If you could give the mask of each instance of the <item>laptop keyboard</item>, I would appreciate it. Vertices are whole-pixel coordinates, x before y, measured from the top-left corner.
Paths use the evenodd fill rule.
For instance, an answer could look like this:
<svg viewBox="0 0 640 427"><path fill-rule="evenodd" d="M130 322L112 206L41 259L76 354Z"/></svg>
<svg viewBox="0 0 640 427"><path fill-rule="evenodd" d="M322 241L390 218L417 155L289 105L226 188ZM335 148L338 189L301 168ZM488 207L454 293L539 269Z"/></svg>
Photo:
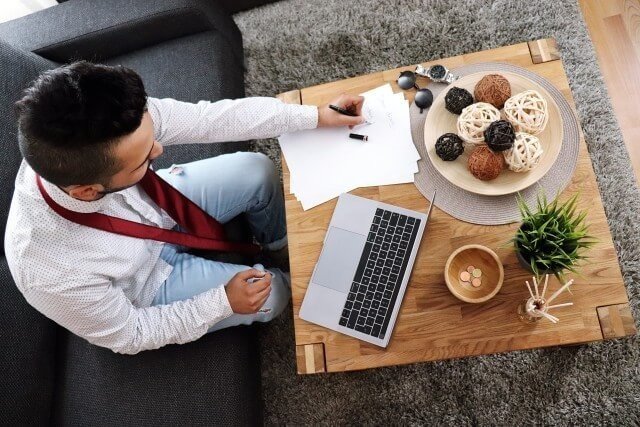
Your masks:
<svg viewBox="0 0 640 427"><path fill-rule="evenodd" d="M409 258L416 239L421 219L378 208L373 219L364 249L339 321L340 325L381 339L385 337L388 326L407 267Z"/></svg>

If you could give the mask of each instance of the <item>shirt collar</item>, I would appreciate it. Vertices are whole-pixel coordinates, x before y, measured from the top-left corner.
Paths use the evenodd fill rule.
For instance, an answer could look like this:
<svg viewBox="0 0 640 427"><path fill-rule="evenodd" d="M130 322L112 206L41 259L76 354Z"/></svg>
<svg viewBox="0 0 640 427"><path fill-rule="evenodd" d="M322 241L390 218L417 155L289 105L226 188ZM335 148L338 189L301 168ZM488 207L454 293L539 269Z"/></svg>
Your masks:
<svg viewBox="0 0 640 427"><path fill-rule="evenodd" d="M93 201L84 201L73 198L57 186L47 181L41 177L42 184L49 195L56 203L67 209L81 213L93 213L102 210L109 202L115 193L106 194L100 199Z"/></svg>

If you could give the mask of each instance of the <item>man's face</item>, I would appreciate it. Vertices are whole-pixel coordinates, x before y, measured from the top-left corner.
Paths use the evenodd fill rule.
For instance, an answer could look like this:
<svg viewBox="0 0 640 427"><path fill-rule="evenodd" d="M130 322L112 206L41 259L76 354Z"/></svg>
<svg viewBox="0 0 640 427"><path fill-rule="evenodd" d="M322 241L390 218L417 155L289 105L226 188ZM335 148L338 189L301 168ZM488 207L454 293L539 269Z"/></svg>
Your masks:
<svg viewBox="0 0 640 427"><path fill-rule="evenodd" d="M140 126L133 133L123 137L114 150L114 154L119 161L122 169L112 177L108 187L104 190L111 192L132 186L139 182L145 174L151 161L160 156L163 152L163 148L154 138L154 130L152 121L148 112L145 112Z"/></svg>
<svg viewBox="0 0 640 427"><path fill-rule="evenodd" d="M145 174L151 161L163 154L163 148L154 138L153 122L148 112L145 112L140 126L132 133L122 138L114 148L114 156L119 160L120 171L112 176L107 187L101 184L74 186L67 189L68 193L74 198L86 201L96 200L106 193L118 191L132 186L139 182Z"/></svg>

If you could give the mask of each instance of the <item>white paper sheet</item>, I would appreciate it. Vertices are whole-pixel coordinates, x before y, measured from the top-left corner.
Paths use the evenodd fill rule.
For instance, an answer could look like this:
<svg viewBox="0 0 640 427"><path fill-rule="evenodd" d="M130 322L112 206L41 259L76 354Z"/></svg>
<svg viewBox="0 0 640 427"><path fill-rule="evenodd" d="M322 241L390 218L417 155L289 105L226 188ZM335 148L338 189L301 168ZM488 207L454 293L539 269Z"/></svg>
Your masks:
<svg viewBox="0 0 640 427"><path fill-rule="evenodd" d="M402 93L393 94L391 86L387 84L362 94L365 98L363 113L371 123L358 126L351 130L347 128L323 128L298 132L280 136L279 141L290 171L290 192L296 196L306 210L332 199L343 193L360 187L399 184L413 182L414 174L418 171L417 162L420 157L412 141L410 126L409 104ZM347 136L352 132L368 135L368 142L351 139Z"/></svg>

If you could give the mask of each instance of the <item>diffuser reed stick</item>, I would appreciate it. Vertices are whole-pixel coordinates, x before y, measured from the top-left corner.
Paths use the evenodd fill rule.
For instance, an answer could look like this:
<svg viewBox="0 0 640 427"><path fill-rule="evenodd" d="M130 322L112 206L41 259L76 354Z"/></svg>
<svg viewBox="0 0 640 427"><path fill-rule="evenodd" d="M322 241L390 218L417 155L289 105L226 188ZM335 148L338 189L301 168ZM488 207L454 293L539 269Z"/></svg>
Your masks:
<svg viewBox="0 0 640 427"><path fill-rule="evenodd" d="M533 284L533 288L528 280L525 281L530 297L522 302L518 307L518 314L521 320L528 323L533 323L538 321L544 317L553 323L559 323L559 318L549 313L549 310L572 306L573 302L550 305L550 303L566 290L570 290L570 286L574 283L573 279L565 283L547 299L545 299L546 292L548 287L549 275L546 275L544 284L542 288L542 293L540 293L541 280L539 283L536 277L532 278Z"/></svg>

